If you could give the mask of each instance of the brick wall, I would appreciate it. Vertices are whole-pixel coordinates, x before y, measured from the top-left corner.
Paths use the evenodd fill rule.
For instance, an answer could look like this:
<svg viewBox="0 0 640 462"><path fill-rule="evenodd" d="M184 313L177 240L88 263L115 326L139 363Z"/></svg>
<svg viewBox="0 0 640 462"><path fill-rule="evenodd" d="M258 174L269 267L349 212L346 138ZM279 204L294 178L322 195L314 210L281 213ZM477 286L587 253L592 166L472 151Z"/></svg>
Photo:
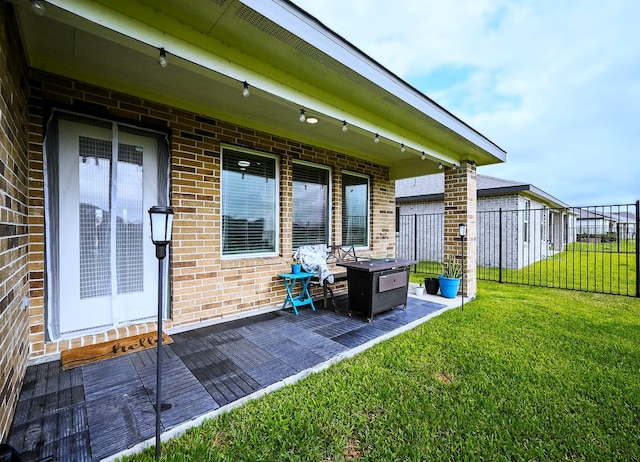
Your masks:
<svg viewBox="0 0 640 462"><path fill-rule="evenodd" d="M445 244L444 253L445 261L455 260L460 261L462 257L462 245L459 235L459 223L467 223L467 235L465 240L464 287L465 296L472 298L476 295L476 267L477 245L477 188L475 163L463 160L460 167L455 169L447 168L445 174L444 206L445 210L445 227L444 238Z"/></svg>
<svg viewBox="0 0 640 462"><path fill-rule="evenodd" d="M27 100L26 69L12 8L0 0L0 372L0 441L4 441L10 425L21 384L27 364L29 352L28 338L29 322L22 300L28 296L28 200L27 196L28 170L27 145Z"/></svg>
<svg viewBox="0 0 640 462"><path fill-rule="evenodd" d="M131 122L157 126L171 131L171 204L175 210L171 268L172 318L164 328L181 327L281 305L285 295L284 287L276 275L289 269L287 261L292 253L291 229L292 225L292 162L297 159L332 166L333 204L332 242L341 243L341 176L343 169L368 174L371 182L371 252L394 252L394 219L395 195L394 184L388 180L388 169L341 154L149 101L64 78L34 71L31 78L30 149L32 179L30 193L34 205L30 211L30 220L43 230L42 118L45 105L49 104L73 107L76 111L109 117L119 117ZM280 160L280 255L276 257L221 259L220 156L221 142L277 155ZM115 329L104 334L57 342L46 342L44 332L44 274L42 270L44 235L39 232L31 235L35 251L31 253L32 307L31 341L34 356L53 354L70 348L155 329L152 323Z"/></svg>

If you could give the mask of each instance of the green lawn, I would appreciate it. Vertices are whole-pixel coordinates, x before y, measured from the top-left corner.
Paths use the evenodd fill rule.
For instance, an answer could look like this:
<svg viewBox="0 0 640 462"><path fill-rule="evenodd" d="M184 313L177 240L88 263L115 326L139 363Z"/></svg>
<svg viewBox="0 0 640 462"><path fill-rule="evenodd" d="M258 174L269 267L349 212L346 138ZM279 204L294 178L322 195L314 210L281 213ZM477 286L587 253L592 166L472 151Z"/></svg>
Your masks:
<svg viewBox="0 0 640 462"><path fill-rule="evenodd" d="M621 242L622 251L618 252L617 247L618 243L589 244L585 243L574 243L564 251L544 260L539 261L518 270L502 270L502 282L508 282L602 293L626 295L634 296L636 292L636 267L635 242ZM497 281L499 277L497 268L482 268L478 267L478 278Z"/></svg>
<svg viewBox="0 0 640 462"><path fill-rule="evenodd" d="M499 281L501 277L502 282L612 294L636 296L636 240L624 240L607 243L573 243L568 245L566 249L549 258L539 261L520 269L503 269L500 277L498 267L477 267L477 279L492 281ZM441 271L439 262L421 261L418 267L420 272L411 274L411 282L422 283L425 277L433 277Z"/></svg>
<svg viewBox="0 0 640 462"><path fill-rule="evenodd" d="M464 310L454 309L406 333L378 345L357 356L225 414L163 445L163 460L290 461L521 460L638 461L640 449L640 301L633 298L483 282L479 282L479 298L466 304ZM126 460L153 460L153 449Z"/></svg>

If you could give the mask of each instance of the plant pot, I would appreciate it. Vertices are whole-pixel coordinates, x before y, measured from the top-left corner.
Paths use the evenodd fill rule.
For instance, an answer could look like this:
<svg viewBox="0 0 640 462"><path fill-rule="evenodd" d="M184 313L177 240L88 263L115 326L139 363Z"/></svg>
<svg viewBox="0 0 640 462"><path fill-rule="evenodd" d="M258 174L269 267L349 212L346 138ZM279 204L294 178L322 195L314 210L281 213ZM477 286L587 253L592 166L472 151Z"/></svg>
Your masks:
<svg viewBox="0 0 640 462"><path fill-rule="evenodd" d="M414 289L415 293L415 295L422 296L424 293L424 287L420 286L419 286Z"/></svg>
<svg viewBox="0 0 640 462"><path fill-rule="evenodd" d="M297 274L301 272L301 264L292 264L291 267L291 271L293 274Z"/></svg>
<svg viewBox="0 0 640 462"><path fill-rule="evenodd" d="M441 275L440 277L439 275L440 292L443 297L448 298L455 298L458 292L461 279L459 278L447 278Z"/></svg>
<svg viewBox="0 0 640 462"><path fill-rule="evenodd" d="M425 278L424 282L427 294L433 295L437 294L440 287L439 280L438 278L432 277L430 278Z"/></svg>

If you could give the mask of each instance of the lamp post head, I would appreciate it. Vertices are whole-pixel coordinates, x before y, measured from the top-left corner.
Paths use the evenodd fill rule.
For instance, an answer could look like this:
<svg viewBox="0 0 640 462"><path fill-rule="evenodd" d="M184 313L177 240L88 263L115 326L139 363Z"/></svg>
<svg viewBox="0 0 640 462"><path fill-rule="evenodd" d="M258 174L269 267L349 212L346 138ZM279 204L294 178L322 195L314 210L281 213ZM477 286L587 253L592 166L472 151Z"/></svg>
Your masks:
<svg viewBox="0 0 640 462"><path fill-rule="evenodd" d="M462 239L463 238L466 236L467 226L465 223L460 223L459 226L459 235Z"/></svg>
<svg viewBox="0 0 640 462"><path fill-rule="evenodd" d="M170 207L166 206L154 206L149 209L151 232L151 239L156 247L156 256L160 259L166 255L166 246L171 241L174 210Z"/></svg>

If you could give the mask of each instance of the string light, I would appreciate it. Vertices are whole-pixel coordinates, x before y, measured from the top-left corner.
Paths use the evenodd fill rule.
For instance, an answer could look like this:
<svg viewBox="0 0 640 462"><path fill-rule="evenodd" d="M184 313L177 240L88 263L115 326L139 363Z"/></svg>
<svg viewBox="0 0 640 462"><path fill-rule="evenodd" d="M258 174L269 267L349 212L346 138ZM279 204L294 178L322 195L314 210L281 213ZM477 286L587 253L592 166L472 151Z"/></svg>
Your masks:
<svg viewBox="0 0 640 462"><path fill-rule="evenodd" d="M40 16L44 16L46 14L46 10L44 4L39 0L31 0L31 5L32 9L36 14Z"/></svg>
<svg viewBox="0 0 640 462"><path fill-rule="evenodd" d="M375 143L379 143L380 139L378 133L376 133L374 141Z"/></svg>
<svg viewBox="0 0 640 462"><path fill-rule="evenodd" d="M250 96L249 85L246 81L243 83L243 87L242 94L244 97L248 97Z"/></svg>
<svg viewBox="0 0 640 462"><path fill-rule="evenodd" d="M425 160L426 158L426 156L423 150L421 157L421 160Z"/></svg>
<svg viewBox="0 0 640 462"><path fill-rule="evenodd" d="M405 146L403 142L401 145L400 151L403 152L405 152L406 148L405 150Z"/></svg>
<svg viewBox="0 0 640 462"><path fill-rule="evenodd" d="M346 120L344 122L343 120L342 130L343 132L347 132L348 130L348 128Z"/></svg>
<svg viewBox="0 0 640 462"><path fill-rule="evenodd" d="M160 66L164 68L167 67L168 61L167 63L166 52L164 48L160 48L159 51L159 55L158 62Z"/></svg>
<svg viewBox="0 0 640 462"><path fill-rule="evenodd" d="M305 122L306 120L305 110L301 108L300 111L299 121L301 122Z"/></svg>
<svg viewBox="0 0 640 462"><path fill-rule="evenodd" d="M438 167L439 170L442 170L443 168L443 166L441 162L439 162Z"/></svg>

